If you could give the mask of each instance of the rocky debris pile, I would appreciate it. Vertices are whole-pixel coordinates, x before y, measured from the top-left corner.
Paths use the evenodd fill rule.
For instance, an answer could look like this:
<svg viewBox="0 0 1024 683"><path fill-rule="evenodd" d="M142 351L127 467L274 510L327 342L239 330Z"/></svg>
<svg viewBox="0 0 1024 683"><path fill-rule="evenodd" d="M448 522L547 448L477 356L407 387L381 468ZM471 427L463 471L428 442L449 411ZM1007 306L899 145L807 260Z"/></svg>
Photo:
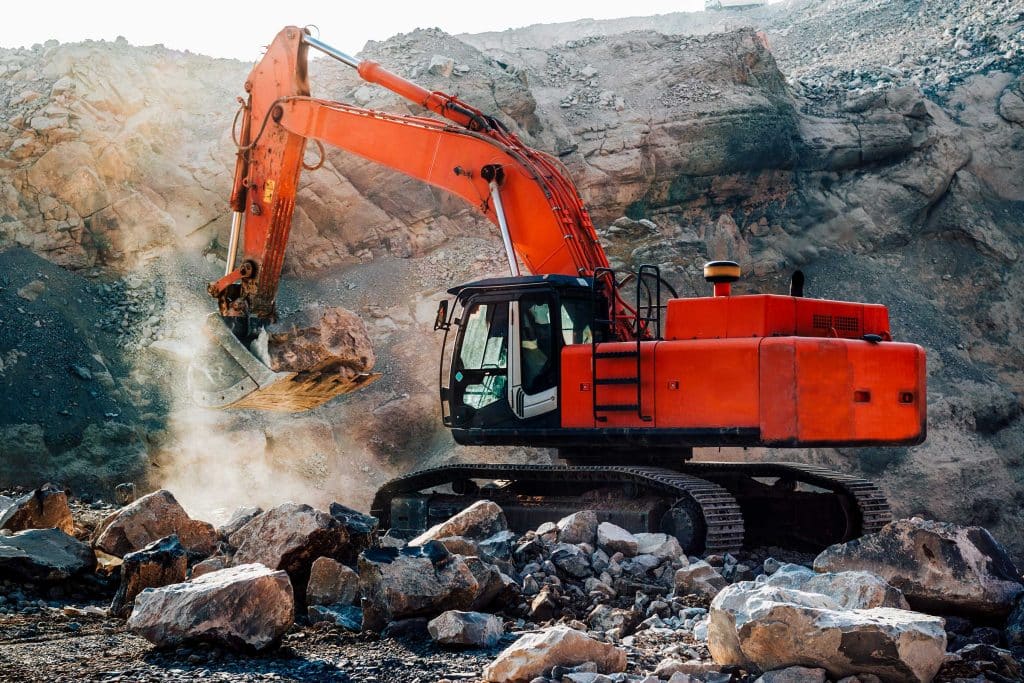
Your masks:
<svg viewBox="0 0 1024 683"><path fill-rule="evenodd" d="M124 506L95 527L93 548L53 527L0 534L0 574L6 594L19 594L18 613L42 609L35 604L20 608L35 585L58 586L95 576L92 591L116 591L107 614L127 619L127 628L161 648L195 647L200 643L243 652L271 649L295 629L422 642L453 652L469 647L493 653L493 661L477 673L489 682L582 683L720 683L744 681L943 681L989 675L996 682L1019 676L1021 579L1000 546L983 530L912 520L894 522L876 534L828 549L806 564L785 563L762 555L687 557L674 537L653 533L632 533L607 520L607 513L583 510L523 534L511 532L502 509L492 501L479 501L406 543L392 535L379 536L374 519L337 503L327 512L291 502L268 510L241 509L219 531L186 515L168 491L156 491ZM990 582L997 566L1001 600L1017 600L1015 611L970 611L970 618L952 615L963 603L958 593L921 600L923 582L933 587L960 580Z"/></svg>

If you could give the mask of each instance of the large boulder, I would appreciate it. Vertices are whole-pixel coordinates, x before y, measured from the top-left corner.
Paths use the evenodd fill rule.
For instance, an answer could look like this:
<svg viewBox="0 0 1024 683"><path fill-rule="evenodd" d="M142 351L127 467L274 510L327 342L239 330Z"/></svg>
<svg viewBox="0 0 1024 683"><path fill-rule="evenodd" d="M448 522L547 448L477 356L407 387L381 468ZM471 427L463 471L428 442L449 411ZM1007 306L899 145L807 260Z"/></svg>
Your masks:
<svg viewBox="0 0 1024 683"><path fill-rule="evenodd" d="M26 581L59 581L90 571L95 567L96 559L92 549L86 544L56 528L25 530L9 536L0 536L0 576Z"/></svg>
<svg viewBox="0 0 1024 683"><path fill-rule="evenodd" d="M728 585L728 581L713 567L705 561L700 560L681 568L674 573L675 594L679 596L694 594L709 598L713 598L724 588Z"/></svg>
<svg viewBox="0 0 1024 683"><path fill-rule="evenodd" d="M214 552L219 537L211 524L190 518L171 492L162 489L142 497L108 517L97 530L94 547L111 555L122 557L128 553L141 549L157 540L173 534L177 535L182 546L193 556L206 557Z"/></svg>
<svg viewBox="0 0 1024 683"><path fill-rule="evenodd" d="M284 503L257 516L229 537L229 544L237 549L231 562L236 565L259 563L271 568L287 571L300 598L304 593L314 561L319 557L342 558L349 552L349 535L345 526L331 515L304 504Z"/></svg>
<svg viewBox="0 0 1024 683"><path fill-rule="evenodd" d="M482 541L500 532L509 529L504 513L498 505L491 501L481 500L475 502L449 519L433 527L410 541L409 546L420 546L431 540L437 540L449 537L462 537L477 541Z"/></svg>
<svg viewBox="0 0 1024 683"><path fill-rule="evenodd" d="M130 630L160 647L173 647L187 641L203 641L231 647L261 650L276 644L294 622L294 598L287 572L272 570L260 564L246 564L206 574L192 581L143 590L136 598L134 609L127 623Z"/></svg>
<svg viewBox="0 0 1024 683"><path fill-rule="evenodd" d="M736 665L755 670L766 671L793 666L824 668L833 678L869 673L887 681L916 683L930 681L942 665L946 643L946 635L941 618L904 610L885 608L846 610L828 596L749 582L742 582L723 589L711 603L708 646L715 661L721 665Z"/></svg>
<svg viewBox="0 0 1024 683"><path fill-rule="evenodd" d="M423 545L399 549L385 548L367 550L360 555L358 569L364 614L363 627L368 630L380 631L391 621L410 617L433 616L449 609L468 609L475 601L480 591L480 585L469 566L460 556L451 554L437 541L429 541Z"/></svg>
<svg viewBox="0 0 1024 683"><path fill-rule="evenodd" d="M483 678L490 683L525 683L543 674L556 666L572 667L586 662L594 662L599 673L614 673L624 671L627 663L625 651L613 645L596 640L582 632L565 626L556 626L540 632L523 635L516 642L500 653L496 659L484 669Z"/></svg>
<svg viewBox="0 0 1024 683"><path fill-rule="evenodd" d="M332 605L336 604L349 605L353 604L359 596L359 578L355 571L331 558L327 557L319 557L312 563L306 591L306 601L308 605Z"/></svg>
<svg viewBox="0 0 1024 683"><path fill-rule="evenodd" d="M363 321L354 313L341 307L329 307L321 309L309 307L281 322L268 326L267 351L268 365L276 372L331 371L351 380L359 374L369 372L375 364L375 355Z"/></svg>
<svg viewBox="0 0 1024 683"><path fill-rule="evenodd" d="M1002 547L984 528L962 526L913 518L890 523L879 532L827 548L814 560L814 569L819 572L863 570L876 574L903 592L910 605L916 609L934 613L1003 618L1010 612L1018 595L1024 592L1020 573Z"/></svg>
<svg viewBox="0 0 1024 683"><path fill-rule="evenodd" d="M782 564L778 570L764 581L769 585L825 595L833 599L844 609L868 609L878 607L889 607L899 609L911 609L901 591L892 586L879 576L865 571L853 571L818 573L801 565L791 564Z"/></svg>
<svg viewBox="0 0 1024 683"><path fill-rule="evenodd" d="M64 489L48 483L26 495L0 506L0 529L7 529L14 532L30 529L56 528L68 534L74 534L74 523L68 503L67 493Z"/></svg>
<svg viewBox="0 0 1024 683"><path fill-rule="evenodd" d="M144 588L153 588L186 581L188 564L187 552L174 534L163 539L156 541L142 549L125 555L121 568L121 582L110 607L110 615L126 618L131 612L135 598Z"/></svg>
<svg viewBox="0 0 1024 683"><path fill-rule="evenodd" d="M428 622L427 628L431 638L440 645L489 648L497 644L503 633L503 623L499 617L483 613L448 610Z"/></svg>

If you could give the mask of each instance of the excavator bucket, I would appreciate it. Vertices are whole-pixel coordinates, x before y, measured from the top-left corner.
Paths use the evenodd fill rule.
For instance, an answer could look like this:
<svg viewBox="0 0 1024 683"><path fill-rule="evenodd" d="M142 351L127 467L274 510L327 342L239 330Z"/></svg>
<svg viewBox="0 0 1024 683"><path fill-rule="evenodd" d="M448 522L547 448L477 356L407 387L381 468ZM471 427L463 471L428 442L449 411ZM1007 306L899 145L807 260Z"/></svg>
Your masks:
<svg viewBox="0 0 1024 683"><path fill-rule="evenodd" d="M208 346L192 360L188 373L189 389L195 403L202 407L224 409L247 409L294 413L313 409L340 395L354 391L370 384L380 378L381 373L360 373L352 376L336 366L331 366L299 372L275 372L248 349L228 328L217 313L207 317L205 328Z"/></svg>

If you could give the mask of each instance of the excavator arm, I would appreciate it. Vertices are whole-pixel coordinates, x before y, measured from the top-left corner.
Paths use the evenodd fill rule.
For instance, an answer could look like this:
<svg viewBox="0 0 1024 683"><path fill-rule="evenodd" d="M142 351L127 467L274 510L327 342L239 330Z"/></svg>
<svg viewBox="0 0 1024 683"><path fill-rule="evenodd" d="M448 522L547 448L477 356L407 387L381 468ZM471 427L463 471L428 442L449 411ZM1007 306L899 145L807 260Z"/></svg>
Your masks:
<svg viewBox="0 0 1024 683"><path fill-rule="evenodd" d="M307 141L334 146L445 190L467 201L500 229L512 275L520 275L519 262L532 274L562 274L586 277L609 265L577 190L554 158L527 147L501 123L450 95L429 91L384 69L378 64L339 53L295 26L282 29L245 82L249 97L243 104L231 206L234 212L226 275L210 286L210 293L218 299L222 316L269 320L274 318L274 305ZM445 119L384 113L311 97L307 74L307 51L311 46L357 69L362 79L383 86ZM235 252L244 226L240 261Z"/></svg>

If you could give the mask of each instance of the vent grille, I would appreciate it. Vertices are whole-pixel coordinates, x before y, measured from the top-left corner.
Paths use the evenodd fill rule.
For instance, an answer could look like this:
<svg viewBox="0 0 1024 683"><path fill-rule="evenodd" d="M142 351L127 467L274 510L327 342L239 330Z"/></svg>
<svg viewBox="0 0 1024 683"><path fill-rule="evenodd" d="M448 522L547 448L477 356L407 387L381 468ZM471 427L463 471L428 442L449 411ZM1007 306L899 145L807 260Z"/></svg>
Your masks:
<svg viewBox="0 0 1024 683"><path fill-rule="evenodd" d="M860 323L858 318L849 316L836 316L835 326L838 331L851 332L859 332L860 328Z"/></svg>
<svg viewBox="0 0 1024 683"><path fill-rule="evenodd" d="M828 330L832 329L832 316L821 314L814 314L812 320L813 327L817 329Z"/></svg>

